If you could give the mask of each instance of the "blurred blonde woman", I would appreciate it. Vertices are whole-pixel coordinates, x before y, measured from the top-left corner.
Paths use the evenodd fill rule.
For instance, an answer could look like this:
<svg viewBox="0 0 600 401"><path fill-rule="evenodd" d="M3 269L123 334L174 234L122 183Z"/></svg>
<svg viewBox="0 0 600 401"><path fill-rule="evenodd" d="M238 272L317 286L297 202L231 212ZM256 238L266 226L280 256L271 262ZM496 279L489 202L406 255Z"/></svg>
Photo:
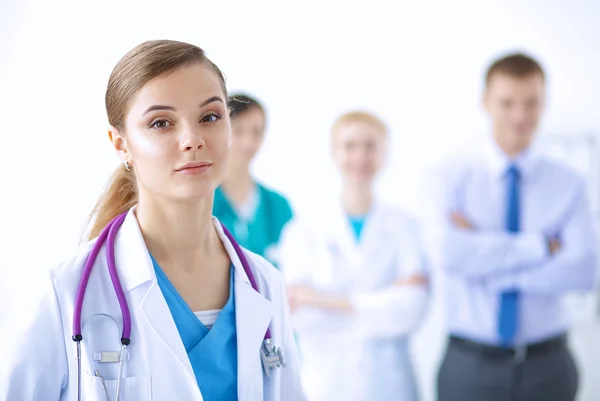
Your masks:
<svg viewBox="0 0 600 401"><path fill-rule="evenodd" d="M286 279L294 326L299 340L304 386L311 401L351 401L378 400L417 401L417 395L408 345L408 337L421 319L427 299L427 289L418 231L414 221L403 212L377 199L373 193L373 184L384 163L387 145L387 128L375 115L358 111L341 115L332 128L332 156L343 181L341 196L322 209L325 213L293 220L285 231L282 246L282 268Z"/></svg>

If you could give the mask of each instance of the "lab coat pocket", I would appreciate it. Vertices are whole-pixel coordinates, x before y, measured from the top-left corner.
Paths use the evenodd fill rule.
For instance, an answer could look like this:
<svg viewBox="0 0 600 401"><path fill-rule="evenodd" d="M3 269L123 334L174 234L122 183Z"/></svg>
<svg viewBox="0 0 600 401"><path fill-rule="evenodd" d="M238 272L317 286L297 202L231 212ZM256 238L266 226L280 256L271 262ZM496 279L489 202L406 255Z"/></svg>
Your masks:
<svg viewBox="0 0 600 401"><path fill-rule="evenodd" d="M82 398L91 401L114 401L116 393L117 380L104 380L86 373L82 387ZM137 376L135 377L125 377L121 379L120 400L133 401L152 401L151 380L151 376Z"/></svg>

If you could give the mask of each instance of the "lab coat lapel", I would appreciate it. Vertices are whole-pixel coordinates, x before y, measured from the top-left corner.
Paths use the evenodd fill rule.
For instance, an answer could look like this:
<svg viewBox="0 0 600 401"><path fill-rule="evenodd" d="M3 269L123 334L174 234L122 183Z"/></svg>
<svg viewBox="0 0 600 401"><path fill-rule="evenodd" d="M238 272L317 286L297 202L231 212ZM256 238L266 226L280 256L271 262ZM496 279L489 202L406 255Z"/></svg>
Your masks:
<svg viewBox="0 0 600 401"><path fill-rule="evenodd" d="M154 333L160 338L162 342L179 363L192 388L196 388L200 398L200 394L192 367L171 313L160 288L157 283L153 265L134 213L135 208L131 208L118 234L115 250L118 272L125 292L129 293L129 299L141 299L142 314ZM149 283L149 286L141 286L145 283Z"/></svg>
<svg viewBox="0 0 600 401"><path fill-rule="evenodd" d="M374 200L366 217L359 241L357 241L348 217L340 203L336 214L334 227L336 227L336 231L333 238L337 240L341 250L347 259L347 263L354 269L346 269L350 274L357 269L361 269L373 255L372 254L373 250L381 248L379 242L386 238L383 236L389 224L394 224L386 220L386 215L378 200Z"/></svg>
<svg viewBox="0 0 600 401"><path fill-rule="evenodd" d="M240 399L251 401L262 398L263 391L262 386L263 371L260 356L260 350L264 337L273 315L271 302L255 291L249 283L243 282L242 273L236 272L235 296L238 354L238 392ZM249 398L242 398L247 394Z"/></svg>
<svg viewBox="0 0 600 401"><path fill-rule="evenodd" d="M197 382L190 361L171 313L160 288L156 280L154 280L144 297L142 303L142 308L145 318L154 331L162 341L169 351L179 362L188 379L193 380L193 384L197 389Z"/></svg>
<svg viewBox="0 0 600 401"><path fill-rule="evenodd" d="M363 260L369 260L372 255L370 254L373 250L381 248L381 242L385 240L385 232L388 225L393 223L387 219L383 210L379 202L374 199L370 210L366 217L366 219L362 230L360 246Z"/></svg>
<svg viewBox="0 0 600 401"><path fill-rule="evenodd" d="M375 201L372 206L365 222L361 238L362 260L360 269L355 276L355 284L357 289L363 288L368 289L375 285L380 285L383 277L388 277L387 280L391 280L395 279L397 273L396 268L396 259L398 252L404 252L401 248L402 244L397 243L397 231L402 228L397 225L403 224L396 214L388 212L389 209L379 201Z"/></svg>
<svg viewBox="0 0 600 401"><path fill-rule="evenodd" d="M337 205L335 212L331 214L333 220L331 226L331 232L328 239L330 251L333 253L340 252L352 264L361 262L361 252L359 244L356 240L347 215L341 203Z"/></svg>
<svg viewBox="0 0 600 401"><path fill-rule="evenodd" d="M234 266L234 293L236 313L238 356L238 395L240 401L251 401L263 399L263 373L260 355L260 350L264 337L273 315L273 307L272 302L253 289L239 258L229 240L223 233L221 225L215 219L215 226ZM255 277L260 287L261 283L259 276L255 273ZM261 287L261 291L267 290Z"/></svg>

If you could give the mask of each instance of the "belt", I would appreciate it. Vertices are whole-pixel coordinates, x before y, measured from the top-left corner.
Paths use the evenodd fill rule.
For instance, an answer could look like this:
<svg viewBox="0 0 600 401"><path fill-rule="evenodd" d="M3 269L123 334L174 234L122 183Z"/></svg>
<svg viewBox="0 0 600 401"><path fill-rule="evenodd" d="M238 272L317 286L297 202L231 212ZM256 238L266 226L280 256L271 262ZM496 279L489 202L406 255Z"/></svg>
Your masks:
<svg viewBox="0 0 600 401"><path fill-rule="evenodd" d="M474 341L452 335L450 337L450 344L461 348L467 351L480 354L489 358L511 358L518 362L522 362L529 356L545 354L553 351L565 348L567 344L567 334L563 334L537 343L518 345L514 347L503 347L479 343Z"/></svg>

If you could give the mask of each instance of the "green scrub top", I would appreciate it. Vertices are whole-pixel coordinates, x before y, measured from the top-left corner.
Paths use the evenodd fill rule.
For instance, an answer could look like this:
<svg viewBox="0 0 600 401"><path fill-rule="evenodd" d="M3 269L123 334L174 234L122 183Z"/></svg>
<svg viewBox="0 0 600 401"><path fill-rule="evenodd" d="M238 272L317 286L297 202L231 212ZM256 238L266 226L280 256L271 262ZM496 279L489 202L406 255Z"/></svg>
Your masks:
<svg viewBox="0 0 600 401"><path fill-rule="evenodd" d="M220 187L215 191L213 210L213 215L230 231L241 246L264 257L275 266L278 267L278 246L283 228L291 219L293 215L290 205L285 197L257 183L257 204L254 215L247 220L240 217L234 207Z"/></svg>

